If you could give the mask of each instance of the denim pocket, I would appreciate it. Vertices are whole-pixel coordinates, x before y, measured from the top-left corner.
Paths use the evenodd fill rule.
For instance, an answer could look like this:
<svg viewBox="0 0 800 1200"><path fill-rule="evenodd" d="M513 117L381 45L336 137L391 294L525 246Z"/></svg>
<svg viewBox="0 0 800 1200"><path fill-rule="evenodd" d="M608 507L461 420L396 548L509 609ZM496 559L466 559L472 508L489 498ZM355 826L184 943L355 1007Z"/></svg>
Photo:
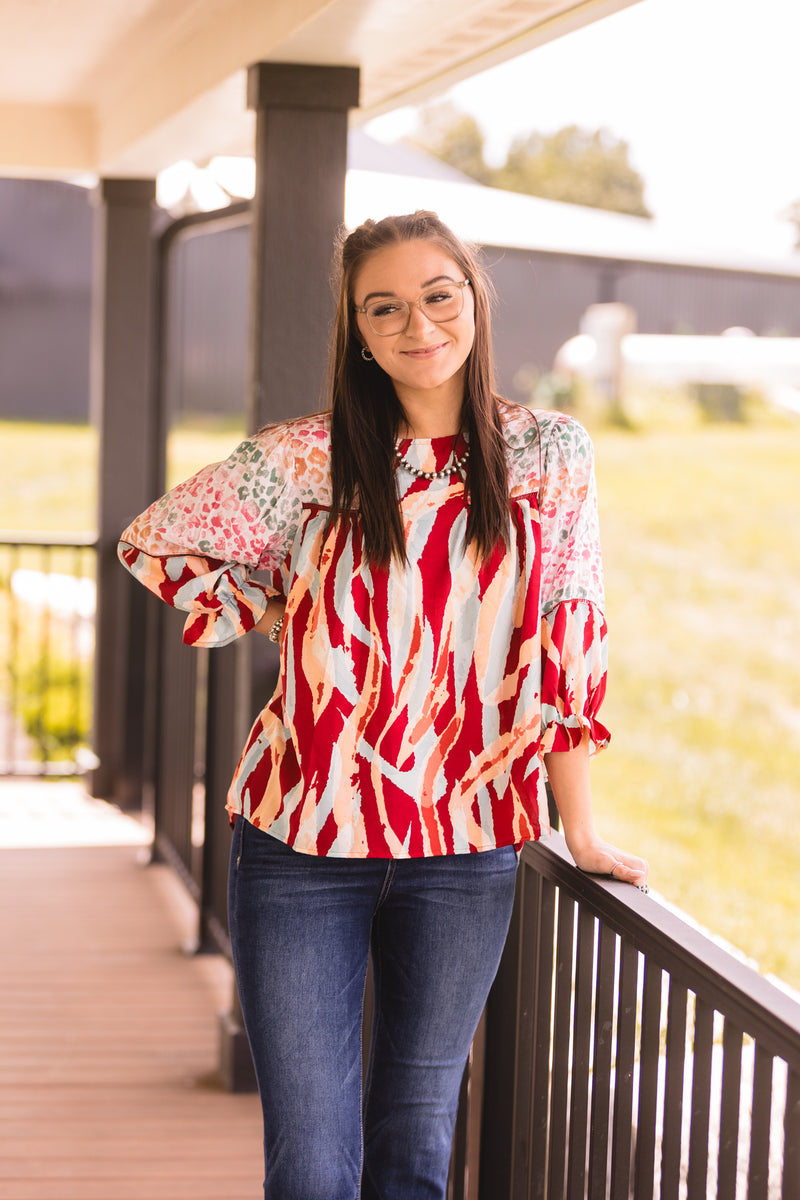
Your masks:
<svg viewBox="0 0 800 1200"><path fill-rule="evenodd" d="M268 832L257 827L241 816L241 827L237 866L244 864L257 865L265 859L271 859L277 857L296 857L297 852L288 845Z"/></svg>

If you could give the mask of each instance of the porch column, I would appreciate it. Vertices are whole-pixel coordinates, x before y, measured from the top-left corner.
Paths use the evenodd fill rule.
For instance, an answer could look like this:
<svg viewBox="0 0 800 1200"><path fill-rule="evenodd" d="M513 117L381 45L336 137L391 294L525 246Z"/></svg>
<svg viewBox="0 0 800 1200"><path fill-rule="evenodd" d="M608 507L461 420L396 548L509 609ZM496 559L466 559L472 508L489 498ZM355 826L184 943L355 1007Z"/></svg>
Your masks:
<svg viewBox="0 0 800 1200"><path fill-rule="evenodd" d="M155 419L151 402L150 369L152 265L151 225L156 183L151 179L102 179L92 199L96 205L90 363L90 411L99 432L97 596L93 745L99 761L90 781L92 794L130 808L140 805L143 725L144 604L141 589L116 561L116 544L123 527L154 498L157 488Z"/></svg>
<svg viewBox="0 0 800 1200"><path fill-rule="evenodd" d="M248 106L256 111L256 190L253 207L251 278L248 426L252 432L264 424L315 411L323 405L328 342L334 304L329 279L335 234L343 221L349 108L358 104L359 73L357 68L258 63L248 73ZM274 689L278 670L278 650L263 637L241 639L229 668L237 674L235 682L217 673L214 687L235 698L235 719L229 723L233 741L226 756L217 744L213 761L234 760L254 717ZM232 1009L221 1021L220 1069L228 1087L235 1092L253 1087L252 1067L237 998ZM215 816L208 812L207 829L214 827ZM225 865L209 863L209 871L222 870Z"/></svg>
<svg viewBox="0 0 800 1200"><path fill-rule="evenodd" d="M248 106L256 111L256 188L253 217L253 254L251 272L251 323L250 425L254 430L265 423L318 410L322 401L329 326L333 310L329 276L334 236L343 219L347 147L348 109L358 104L359 69L258 62L250 68L248 78Z"/></svg>

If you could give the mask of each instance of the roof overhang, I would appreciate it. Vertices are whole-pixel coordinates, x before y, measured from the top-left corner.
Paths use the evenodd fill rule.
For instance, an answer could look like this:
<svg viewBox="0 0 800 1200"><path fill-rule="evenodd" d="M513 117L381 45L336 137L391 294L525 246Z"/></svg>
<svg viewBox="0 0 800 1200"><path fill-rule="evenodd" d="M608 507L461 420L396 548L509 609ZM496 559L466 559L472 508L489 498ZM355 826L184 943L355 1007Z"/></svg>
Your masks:
<svg viewBox="0 0 800 1200"><path fill-rule="evenodd" d="M69 5L37 0L7 0L3 10L3 37L0 46L0 170L5 174L70 177L85 171L104 176L150 177L181 157L203 163L216 154L251 153L254 121L246 106L246 67L257 61L360 67L362 101L354 119L363 121L402 105L421 102L460 80L631 5L639 0L405 0L401 6L394 0L73 0Z"/></svg>

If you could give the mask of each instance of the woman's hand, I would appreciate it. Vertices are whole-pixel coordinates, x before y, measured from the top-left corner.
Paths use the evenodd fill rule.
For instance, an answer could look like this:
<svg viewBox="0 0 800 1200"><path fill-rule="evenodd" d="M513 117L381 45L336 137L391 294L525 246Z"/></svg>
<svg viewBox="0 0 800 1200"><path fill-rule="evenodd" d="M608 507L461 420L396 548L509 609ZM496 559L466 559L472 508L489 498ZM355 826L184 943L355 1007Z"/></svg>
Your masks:
<svg viewBox="0 0 800 1200"><path fill-rule="evenodd" d="M549 753L545 755L545 765L561 819L567 846L577 866L583 871L608 876L646 891L649 868L646 860L620 850L599 838L594 827L589 772L589 735L585 735L580 745L571 751Z"/></svg>
<svg viewBox="0 0 800 1200"><path fill-rule="evenodd" d="M568 847L578 867L585 872L609 876L618 881L629 883L643 890L647 890L649 867L647 861L635 855L625 852L599 839L588 845L573 848L567 840Z"/></svg>
<svg viewBox="0 0 800 1200"><path fill-rule="evenodd" d="M270 598L268 602L266 610L254 627L255 631L262 634L267 635L274 624L285 613L286 602L284 598L280 596Z"/></svg>

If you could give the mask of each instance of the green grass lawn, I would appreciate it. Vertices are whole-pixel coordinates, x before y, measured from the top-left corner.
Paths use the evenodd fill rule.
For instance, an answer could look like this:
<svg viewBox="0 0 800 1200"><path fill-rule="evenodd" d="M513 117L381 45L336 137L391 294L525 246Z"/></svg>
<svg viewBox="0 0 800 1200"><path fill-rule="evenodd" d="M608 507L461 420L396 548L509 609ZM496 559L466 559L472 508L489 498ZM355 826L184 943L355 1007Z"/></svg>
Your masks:
<svg viewBox="0 0 800 1200"><path fill-rule="evenodd" d="M800 815L800 675L796 650L800 639L800 488L800 425L781 428L710 426L688 433L633 434L599 433L595 436L611 640L609 690L605 716L613 735L612 747L594 762L597 819L604 833L650 858L654 888L702 922L752 955L762 967L800 987L800 941L796 934L800 897L800 849L795 833Z"/></svg>
<svg viewBox="0 0 800 1200"><path fill-rule="evenodd" d="M598 824L603 835L650 858L654 889L753 957L759 965L800 989L800 941L796 933L800 894L800 672L797 665L800 640L800 424L751 424L633 432L595 431L611 642L609 692L603 717L612 730L612 747L593 764ZM94 526L96 439L82 427L0 423L7 481L0 497L0 528L33 531L88 531ZM171 482L227 454L240 437L236 429L183 430L171 441Z"/></svg>
<svg viewBox="0 0 800 1200"><path fill-rule="evenodd" d="M97 436L88 426L0 421L0 443L3 448L3 485L0 491L0 529L20 533L42 532L89 533L96 528L97 478Z"/></svg>
<svg viewBox="0 0 800 1200"><path fill-rule="evenodd" d="M84 425L0 421L0 443L3 448L3 486L0 490L0 530L28 533L33 532L88 533L96 528L98 438L94 430ZM243 436L241 427L227 419L218 423L207 422L177 431L171 435L168 448L168 484L173 485L209 462L224 458Z"/></svg>

